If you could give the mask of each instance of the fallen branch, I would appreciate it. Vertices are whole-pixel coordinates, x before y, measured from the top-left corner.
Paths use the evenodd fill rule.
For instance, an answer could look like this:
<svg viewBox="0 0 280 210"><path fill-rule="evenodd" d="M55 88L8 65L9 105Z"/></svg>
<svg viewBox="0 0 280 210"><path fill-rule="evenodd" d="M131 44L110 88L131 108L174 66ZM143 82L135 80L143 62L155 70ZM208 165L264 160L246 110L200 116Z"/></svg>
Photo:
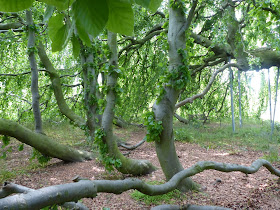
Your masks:
<svg viewBox="0 0 280 210"><path fill-rule="evenodd" d="M5 135L13 137L20 141L33 147L40 152L45 155L50 157L54 157L62 160L71 162L80 161L91 159L93 159L93 154L89 152L77 150L65 145L59 143L53 140L47 136L39 133L36 133L28 129L13 121L4 119L0 119L0 135Z"/></svg>
<svg viewBox="0 0 280 210"><path fill-rule="evenodd" d="M1 190L0 191L0 198L3 198L15 193L27 193L33 191L33 192L36 191L36 190L12 183L8 182L5 182ZM62 205L62 206L66 208L76 209L83 210L88 210L88 208L81 203L79 201L78 203L72 202L67 202Z"/></svg>
<svg viewBox="0 0 280 210"><path fill-rule="evenodd" d="M135 145L131 146L129 146L125 143L122 142L117 145L120 146L124 148L129 150L133 150L137 148L143 144L145 141L146 143L146 138L143 138L142 140Z"/></svg>
<svg viewBox="0 0 280 210"><path fill-rule="evenodd" d="M147 195L162 195L176 189L181 181L186 178L202 172L208 170L212 169L223 172L228 172L239 171L246 174L252 174L258 171L263 166L265 167L273 174L280 177L280 170L275 169L268 160L260 159L254 161L251 166L244 166L236 164L232 164L209 161L202 161L197 163L189 168L182 171L173 176L168 182L160 185L150 185L141 180L132 178L133 179L117 180L96 180L92 181L79 178L75 178L76 183L72 183L47 187L32 191L28 191L27 193L14 195L0 199L0 206L7 209L37 209L56 204L60 204L65 202L76 201L82 198L92 198L96 197L97 193L103 192L108 193L120 194L125 191L132 189L135 189Z"/></svg>

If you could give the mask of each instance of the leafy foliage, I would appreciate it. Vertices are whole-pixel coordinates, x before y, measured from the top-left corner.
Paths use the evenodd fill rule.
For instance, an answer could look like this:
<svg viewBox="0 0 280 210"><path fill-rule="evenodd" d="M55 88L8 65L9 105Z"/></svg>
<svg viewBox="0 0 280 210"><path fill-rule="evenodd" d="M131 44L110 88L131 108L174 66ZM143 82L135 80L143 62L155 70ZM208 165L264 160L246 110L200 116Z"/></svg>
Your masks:
<svg viewBox="0 0 280 210"><path fill-rule="evenodd" d="M147 128L147 134L145 138L147 139L147 142L158 141L160 140L160 136L162 131L163 131L162 121L158 121L156 120L153 112L147 112L145 115L145 124Z"/></svg>
<svg viewBox="0 0 280 210"><path fill-rule="evenodd" d="M44 164L48 163L51 159L52 158L41 153L37 150L34 148L33 147L32 156L30 157L30 161L36 158L40 164Z"/></svg>
<svg viewBox="0 0 280 210"><path fill-rule="evenodd" d="M10 1L4 0L0 0L0 11L5 12L17 12L28 8L32 6L34 0L8 0Z"/></svg>
<svg viewBox="0 0 280 210"><path fill-rule="evenodd" d="M110 157L108 153L108 145L103 142L103 138L105 135L104 131L100 128L95 131L95 141L94 141L96 145L97 145L99 149L100 159L106 169L106 170L111 171L115 168L114 167L118 168L121 167L122 163L120 159L117 159L113 157Z"/></svg>

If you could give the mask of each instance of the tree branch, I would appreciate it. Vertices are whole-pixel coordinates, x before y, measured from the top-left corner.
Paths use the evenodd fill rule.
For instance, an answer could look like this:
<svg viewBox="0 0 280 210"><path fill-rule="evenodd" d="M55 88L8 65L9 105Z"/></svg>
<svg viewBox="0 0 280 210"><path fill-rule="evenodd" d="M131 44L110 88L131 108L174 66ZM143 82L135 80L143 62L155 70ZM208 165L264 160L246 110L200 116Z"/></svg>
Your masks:
<svg viewBox="0 0 280 210"><path fill-rule="evenodd" d="M8 196L15 193L25 193L32 192L36 191L36 190L23 186L8 182L5 182L1 190L0 191L0 199ZM67 202L62 205L62 206L66 208L76 209L83 210L88 210L88 208L81 203L79 201L78 203L72 202Z"/></svg>
<svg viewBox="0 0 280 210"><path fill-rule="evenodd" d="M39 46L37 46L38 52L40 59L47 70L48 74L49 73L52 84L54 91L55 96L60 112L80 127L86 124L85 120L80 116L74 113L74 111L69 108L65 101L61 86L60 76L57 73L51 62L48 57L42 43L39 43Z"/></svg>
<svg viewBox="0 0 280 210"><path fill-rule="evenodd" d="M34 148L43 154L51 157L55 157L62 160L70 162L81 161L93 158L92 153L87 152L74 149L65 145L60 144L56 141L53 140L47 136L39 133L36 133L28 129L13 121L4 119L0 119L0 134L10 136L15 138L23 143L27 144Z"/></svg>
<svg viewBox="0 0 280 210"><path fill-rule="evenodd" d="M211 161L200 161L189 168L179 172L172 177L168 182L160 185L150 185L141 180L132 178L133 179L115 180L96 180L92 181L79 178L75 179L76 183L72 183L52 186L33 191L29 191L24 194L10 196L0 199L0 206L10 209L34 209L41 208L52 205L72 201L76 201L82 198L94 198L99 193L103 192L108 193L121 194L121 193L131 189L135 189L147 195L160 195L165 194L177 188L180 182L187 177L193 176L206 170L211 170L211 169L223 172L231 172L238 171L247 174L251 174L255 173L263 166L266 168L273 174L280 177L280 171L274 168L269 161L262 159L258 159L251 164L251 166L245 166L236 164L222 163ZM23 207L22 203L26 204Z"/></svg>
<svg viewBox="0 0 280 210"><path fill-rule="evenodd" d="M225 70L226 68L233 67L239 68L239 66L237 64L233 63L229 63L220 68L212 74L212 75L206 87L202 92L184 100L179 102L175 105L175 109L177 109L182 106L186 104L187 103L192 103L195 99L200 98L202 98L210 89L214 81L217 74Z"/></svg>
<svg viewBox="0 0 280 210"><path fill-rule="evenodd" d="M142 140L135 145L131 146L126 145L128 144L123 143L119 143L119 147L120 146L124 148L129 150L133 150L137 148L142 145L142 144L146 142L146 138L143 138Z"/></svg>

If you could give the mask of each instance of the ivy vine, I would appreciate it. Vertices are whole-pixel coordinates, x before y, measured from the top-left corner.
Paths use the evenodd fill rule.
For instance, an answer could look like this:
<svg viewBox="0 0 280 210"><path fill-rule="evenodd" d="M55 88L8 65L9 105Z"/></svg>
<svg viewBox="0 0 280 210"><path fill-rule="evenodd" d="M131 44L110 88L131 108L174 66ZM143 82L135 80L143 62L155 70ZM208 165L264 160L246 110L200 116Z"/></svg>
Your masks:
<svg viewBox="0 0 280 210"><path fill-rule="evenodd" d="M163 130L162 121L158 121L156 120L153 112L147 112L145 115L145 123L144 123L147 128L147 134L145 138L146 138L147 142L159 142L160 140L160 134L161 134Z"/></svg>

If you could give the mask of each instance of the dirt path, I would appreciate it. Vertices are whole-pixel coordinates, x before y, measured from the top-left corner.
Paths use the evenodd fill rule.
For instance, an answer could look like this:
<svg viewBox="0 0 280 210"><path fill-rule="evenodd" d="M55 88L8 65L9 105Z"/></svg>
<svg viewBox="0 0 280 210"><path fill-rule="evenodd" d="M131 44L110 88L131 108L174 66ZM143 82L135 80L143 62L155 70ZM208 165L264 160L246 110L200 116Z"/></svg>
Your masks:
<svg viewBox="0 0 280 210"><path fill-rule="evenodd" d="M185 199L177 202L176 204L182 204L217 205L237 209L280 209L280 183L275 176L271 175L266 169L262 168L259 172L247 176L239 172L225 173L209 170L194 176L193 179L206 188L205 192L201 193L187 193ZM126 178L122 175L117 173L108 174L101 165L94 160L80 163L70 163L66 164L58 160L53 160L52 163L45 168L37 169L26 174L19 175L13 182L35 189L56 184L70 183L73 177L77 175L94 180L95 179L121 179ZM243 151L236 153L226 151L210 149L208 150L200 147L194 144L176 142L176 146L179 158L185 169L198 161L208 160L249 165L255 160L263 156L262 152L248 151ZM91 209L101 209L105 207L112 209L150 209L150 206L137 202L130 197L131 190L120 195L108 194L104 193L100 194L94 199L83 199L83 203ZM154 147L152 143L145 143L144 145L130 153L129 157L140 159L148 159L155 165L160 168L155 152ZM16 153L7 159L6 165L10 168L28 165L28 153ZM164 175L160 169L150 175L139 177L140 179L149 180L164 180ZM128 143L134 144L141 140L145 134L143 131L136 131L130 134L132 140ZM276 168L280 169L279 164Z"/></svg>

